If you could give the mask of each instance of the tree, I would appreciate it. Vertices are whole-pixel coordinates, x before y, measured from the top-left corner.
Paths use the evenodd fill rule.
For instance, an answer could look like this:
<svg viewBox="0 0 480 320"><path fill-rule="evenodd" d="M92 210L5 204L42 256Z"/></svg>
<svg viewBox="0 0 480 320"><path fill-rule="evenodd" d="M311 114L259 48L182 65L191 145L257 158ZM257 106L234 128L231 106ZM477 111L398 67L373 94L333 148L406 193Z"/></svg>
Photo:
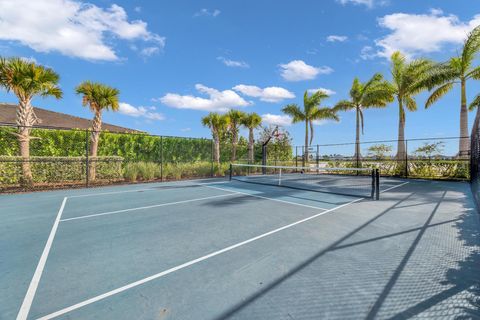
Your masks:
<svg viewBox="0 0 480 320"><path fill-rule="evenodd" d="M322 100L330 97L322 91L318 91L310 96L306 90L304 96L304 103L303 110L296 104L289 104L282 109L282 112L292 117L292 123L305 122L305 139L304 166L306 161L308 161L308 146L312 143L314 135L313 120L332 120L339 121L339 117L337 115L335 110L331 108L325 107L320 108L319 106ZM309 138L309 130L310 132L310 141Z"/></svg>
<svg viewBox="0 0 480 320"><path fill-rule="evenodd" d="M231 161L234 162L236 161L236 154L238 142L238 137L240 126L242 125L243 121L243 120L246 115L244 112L237 110L232 109L225 115L228 117L229 121L229 126L228 126L231 137L232 148Z"/></svg>
<svg viewBox="0 0 480 320"><path fill-rule="evenodd" d="M117 111L119 107L119 90L117 89L100 83L85 81L76 87L76 93L83 95L82 102L83 106L89 106L90 109L94 114L92 126L90 154L93 158L97 157L98 145L102 124L102 112L105 110L110 110ZM93 161L89 171L89 177L91 181L95 180L95 166Z"/></svg>
<svg viewBox="0 0 480 320"><path fill-rule="evenodd" d="M480 67L474 67L473 62L477 54L480 50L480 26L477 26L468 36L464 43L462 50L461 55L452 58L447 62L441 63L434 66L430 71L426 83L430 91L435 89L431 94L426 103L424 108L428 108L440 99L453 88L456 84L460 84L461 99L460 104L460 126L459 157L464 157L468 156L470 147L469 142L467 101L466 88L467 81L471 79L480 80Z"/></svg>
<svg viewBox="0 0 480 320"><path fill-rule="evenodd" d="M0 58L0 87L4 87L7 91L12 91L17 97L19 101L16 114L16 123L18 126L18 133L15 133L19 143L20 155L22 158L22 177L21 182L23 186L27 187L33 185L33 179L29 161L30 155L30 144L32 127L40 122L35 113L31 104L32 100L35 96L39 96L46 97L51 96L57 99L61 98L63 93L58 84L60 76L51 69L20 58Z"/></svg>
<svg viewBox="0 0 480 320"><path fill-rule="evenodd" d="M248 151L248 158L250 163L254 163L254 130L261 126L262 119L257 113L253 112L244 116L242 120L242 125L249 130Z"/></svg>
<svg viewBox="0 0 480 320"><path fill-rule="evenodd" d="M397 51L391 55L391 68L392 80L391 85L393 94L398 102L399 118L397 155L397 159L402 160L406 157L405 137L406 109L413 112L417 110L417 105L414 96L427 88L425 79L429 70L432 68L433 64L431 61L424 59L418 59L410 61L407 61L405 56L401 53Z"/></svg>
<svg viewBox="0 0 480 320"><path fill-rule="evenodd" d="M211 129L212 135L214 142L214 160L219 166L220 162L220 138L221 136L228 126L229 120L226 116L220 115L221 114L211 112L206 116L202 118L202 125L207 127Z"/></svg>
<svg viewBox="0 0 480 320"><path fill-rule="evenodd" d="M435 155L440 155L443 151L444 144L443 140L438 142L430 143L425 143L414 151L414 153L421 157L427 157L429 158Z"/></svg>
<svg viewBox="0 0 480 320"><path fill-rule="evenodd" d="M386 107L389 103L393 102L393 95L390 84L384 80L382 75L377 73L370 80L365 83L360 82L358 78L354 79L350 92L350 100L343 100L338 102L335 106L335 110L348 111L355 110L356 116L356 134L355 151L354 158L361 158L360 145L360 127L362 135L364 131L364 115L363 110L376 107L379 108Z"/></svg>
<svg viewBox="0 0 480 320"><path fill-rule="evenodd" d="M374 159L380 159L378 160L385 159L387 156L392 150L392 146L384 144L375 144L377 145L373 145L368 148L368 152L369 156L372 156L376 158Z"/></svg>

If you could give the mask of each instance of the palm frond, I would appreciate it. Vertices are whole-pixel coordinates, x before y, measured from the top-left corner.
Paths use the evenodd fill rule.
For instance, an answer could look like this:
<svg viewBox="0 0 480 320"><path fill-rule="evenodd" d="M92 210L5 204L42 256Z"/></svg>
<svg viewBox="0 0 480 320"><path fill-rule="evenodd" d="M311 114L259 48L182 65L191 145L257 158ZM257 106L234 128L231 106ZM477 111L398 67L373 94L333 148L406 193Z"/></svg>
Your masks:
<svg viewBox="0 0 480 320"><path fill-rule="evenodd" d="M426 109L436 102L453 88L454 83L452 81L441 86L431 93L431 94L427 100L425 106Z"/></svg>
<svg viewBox="0 0 480 320"><path fill-rule="evenodd" d="M462 59L464 66L469 65L473 60L480 49L480 26L478 26L472 30L468 35L466 40L465 41L462 52Z"/></svg>
<svg viewBox="0 0 480 320"><path fill-rule="evenodd" d="M479 96L478 94L470 104L469 106L469 110L472 111L476 108L480 107L480 93Z"/></svg>
<svg viewBox="0 0 480 320"><path fill-rule="evenodd" d="M333 109L336 111L348 111L353 109L357 106L350 101L346 100L342 100L338 102L335 105Z"/></svg>
<svg viewBox="0 0 480 320"><path fill-rule="evenodd" d="M413 98L409 96L405 98L406 106L409 111L416 111L417 109L417 105L415 99L413 99Z"/></svg>
<svg viewBox="0 0 480 320"><path fill-rule="evenodd" d="M300 122L305 120L306 116L302 111L297 104L290 104L282 108L282 112L292 117L292 122L295 123Z"/></svg>
<svg viewBox="0 0 480 320"><path fill-rule="evenodd" d="M469 79L480 80L480 66L475 68L468 73L467 72L466 78Z"/></svg>

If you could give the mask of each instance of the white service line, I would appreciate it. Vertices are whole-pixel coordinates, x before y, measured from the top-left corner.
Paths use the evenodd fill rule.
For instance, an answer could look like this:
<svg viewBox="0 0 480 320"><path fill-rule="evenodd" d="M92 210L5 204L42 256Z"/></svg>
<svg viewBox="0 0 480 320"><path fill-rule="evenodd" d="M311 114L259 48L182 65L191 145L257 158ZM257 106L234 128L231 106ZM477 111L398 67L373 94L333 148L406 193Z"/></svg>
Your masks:
<svg viewBox="0 0 480 320"><path fill-rule="evenodd" d="M186 203L199 201L229 196L236 195L236 193L232 193L213 196L192 199L165 203L147 206L119 210L94 214L87 215L69 218L59 220L62 222L90 218L95 217L115 214L133 211L148 209L153 208L173 205Z"/></svg>
<svg viewBox="0 0 480 320"><path fill-rule="evenodd" d="M232 250L258 240L279 232L305 222L316 218L325 214L349 205L364 199L365 198L359 198L347 203L292 223L257 236L206 255L158 273L115 289L73 305L39 318L36 320L46 320L54 318L104 299L138 286L180 270L208 259Z"/></svg>
<svg viewBox="0 0 480 320"><path fill-rule="evenodd" d="M60 221L66 202L68 198L64 197L60 208L58 212L45 246L36 268L33 276L16 319L19 320L23 320L27 319L33 300L45 266L52 244Z"/></svg>
<svg viewBox="0 0 480 320"><path fill-rule="evenodd" d="M403 183L402 183L398 185L391 187L381 191L380 193L383 193L396 188L400 187L409 183L410 182L405 182Z"/></svg>
<svg viewBox="0 0 480 320"><path fill-rule="evenodd" d="M202 185L205 187L224 191L233 192L239 194L250 196L252 197L264 199L277 202L285 203L293 205L299 206L316 209L319 210L330 210L324 208L313 206L308 205L284 200L266 197L248 193L239 191L222 188L212 186L208 185Z"/></svg>
<svg viewBox="0 0 480 320"><path fill-rule="evenodd" d="M98 193L91 193L79 195L68 196L68 198L77 198L94 196L107 195L115 194L130 193L136 192L153 191L159 191L159 190L151 188L147 188L149 189L137 189L131 190L117 191Z"/></svg>

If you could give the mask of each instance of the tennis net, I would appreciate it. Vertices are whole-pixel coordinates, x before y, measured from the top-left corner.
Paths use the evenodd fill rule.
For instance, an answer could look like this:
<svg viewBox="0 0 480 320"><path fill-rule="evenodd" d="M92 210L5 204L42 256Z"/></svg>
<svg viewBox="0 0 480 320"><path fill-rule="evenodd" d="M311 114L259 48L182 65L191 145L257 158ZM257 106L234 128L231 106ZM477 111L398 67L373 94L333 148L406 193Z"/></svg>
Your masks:
<svg viewBox="0 0 480 320"><path fill-rule="evenodd" d="M351 196L378 199L379 197L379 176L378 169L356 168L338 168L304 167L276 166L241 164L230 164L230 180L233 180L257 184L278 186L296 189L328 193Z"/></svg>

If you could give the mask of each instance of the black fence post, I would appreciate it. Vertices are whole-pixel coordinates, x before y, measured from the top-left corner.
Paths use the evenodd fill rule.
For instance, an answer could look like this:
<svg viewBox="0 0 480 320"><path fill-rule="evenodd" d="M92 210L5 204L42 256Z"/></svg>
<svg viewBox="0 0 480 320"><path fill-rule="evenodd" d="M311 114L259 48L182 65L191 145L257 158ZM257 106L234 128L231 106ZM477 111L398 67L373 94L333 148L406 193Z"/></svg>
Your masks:
<svg viewBox="0 0 480 320"><path fill-rule="evenodd" d="M232 179L233 170L233 166L231 162L230 164L229 169L229 181L233 180Z"/></svg>
<svg viewBox="0 0 480 320"><path fill-rule="evenodd" d="M298 146L295 146L295 166L297 169L298 165Z"/></svg>
<svg viewBox="0 0 480 320"><path fill-rule="evenodd" d="M405 177L408 178L408 140L405 140Z"/></svg>
<svg viewBox="0 0 480 320"><path fill-rule="evenodd" d="M211 141L211 149L210 147L211 153L211 158L210 156L211 162L211 176L213 179L214 175L214 147L213 140L209 140Z"/></svg>
<svg viewBox="0 0 480 320"><path fill-rule="evenodd" d="M319 166L319 146L317 143L316 148L316 165L318 169Z"/></svg>
<svg viewBox="0 0 480 320"><path fill-rule="evenodd" d="M379 200L380 196L380 173L379 169L375 169L375 186L376 200Z"/></svg>
<svg viewBox="0 0 480 320"><path fill-rule="evenodd" d="M267 164L267 145L263 145L262 148L262 174L265 175L266 173L266 167L265 167Z"/></svg>
<svg viewBox="0 0 480 320"><path fill-rule="evenodd" d="M160 136L160 148L161 146L160 155L160 174L161 182L165 181L164 180L163 173L163 166L164 162L163 155L163 136Z"/></svg>
<svg viewBox="0 0 480 320"><path fill-rule="evenodd" d="M87 128L85 131L85 162L86 184L87 189L89 186L89 131Z"/></svg>

